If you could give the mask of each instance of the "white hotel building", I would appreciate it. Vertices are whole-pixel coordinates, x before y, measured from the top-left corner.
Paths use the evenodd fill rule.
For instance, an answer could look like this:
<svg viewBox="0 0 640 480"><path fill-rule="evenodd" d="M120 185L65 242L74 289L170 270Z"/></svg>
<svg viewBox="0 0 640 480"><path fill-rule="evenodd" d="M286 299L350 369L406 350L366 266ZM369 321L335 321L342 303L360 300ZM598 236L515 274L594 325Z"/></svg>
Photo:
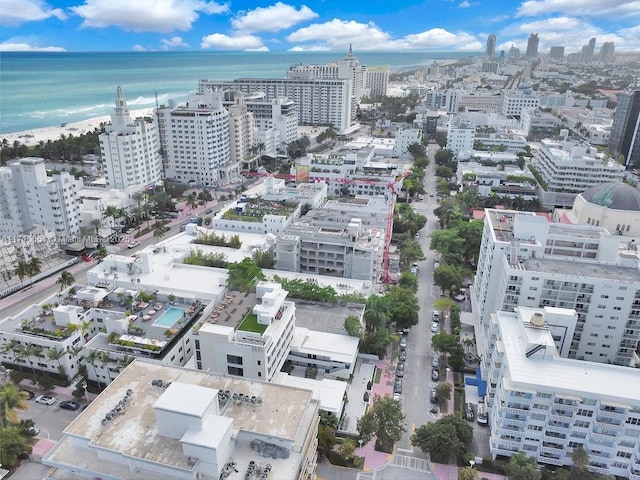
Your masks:
<svg viewBox="0 0 640 480"><path fill-rule="evenodd" d="M160 182L163 176L157 125L156 120L150 117L131 120L129 110L122 89L118 86L114 112L111 116L111 123L105 127L105 132L99 136L102 157L105 163L105 170L108 188L115 189L124 189L137 186L146 187Z"/></svg>
<svg viewBox="0 0 640 480"><path fill-rule="evenodd" d="M484 222L484 229L472 294L472 308L476 315L476 336L480 352L485 351L491 323L491 314L497 311L513 312L516 307L542 307L547 306L574 309L578 316L576 327L569 341L568 357L602 363L612 363L628 366L638 360L635 353L640 337L640 276L638 252L624 246L621 241L624 237L610 233L602 227L553 223L535 213L487 209ZM482 365L485 370L491 358L485 358Z"/></svg>
<svg viewBox="0 0 640 480"><path fill-rule="evenodd" d="M543 464L569 467L573 465L571 456L574 449L581 445L589 455L588 469L595 473L640 480L640 374L637 369L564 358L564 347L577 318L576 311L558 308L539 309L520 307L514 313L498 312L492 315L490 329L490 348L492 352L487 376L489 398L491 405L489 420L491 426L490 451L494 458L498 455L510 456L520 451Z"/></svg>

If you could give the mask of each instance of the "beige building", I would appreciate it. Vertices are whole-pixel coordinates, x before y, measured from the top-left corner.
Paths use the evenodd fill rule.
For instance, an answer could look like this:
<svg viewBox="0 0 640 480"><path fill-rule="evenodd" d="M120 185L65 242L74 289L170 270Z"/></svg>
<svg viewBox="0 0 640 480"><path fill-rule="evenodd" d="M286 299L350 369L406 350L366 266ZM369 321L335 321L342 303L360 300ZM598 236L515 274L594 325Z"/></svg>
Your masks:
<svg viewBox="0 0 640 480"><path fill-rule="evenodd" d="M265 478L283 480L312 480L316 478L316 456L319 402L313 398L311 390L289 387L223 375L136 360L65 429L63 438L44 456L42 463L52 467L47 479L100 478L107 480L188 479L211 480L241 478Z"/></svg>

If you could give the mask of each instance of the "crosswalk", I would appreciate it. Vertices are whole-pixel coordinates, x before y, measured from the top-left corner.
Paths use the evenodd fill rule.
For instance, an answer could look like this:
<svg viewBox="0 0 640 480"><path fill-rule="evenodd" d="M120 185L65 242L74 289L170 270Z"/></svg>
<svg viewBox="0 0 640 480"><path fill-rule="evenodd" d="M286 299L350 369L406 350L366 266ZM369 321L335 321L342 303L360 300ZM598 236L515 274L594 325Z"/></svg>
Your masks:
<svg viewBox="0 0 640 480"><path fill-rule="evenodd" d="M402 455L396 454L392 460L391 465L400 466L400 467L412 469L426 472L429 471L428 462L426 459L418 458L411 456Z"/></svg>

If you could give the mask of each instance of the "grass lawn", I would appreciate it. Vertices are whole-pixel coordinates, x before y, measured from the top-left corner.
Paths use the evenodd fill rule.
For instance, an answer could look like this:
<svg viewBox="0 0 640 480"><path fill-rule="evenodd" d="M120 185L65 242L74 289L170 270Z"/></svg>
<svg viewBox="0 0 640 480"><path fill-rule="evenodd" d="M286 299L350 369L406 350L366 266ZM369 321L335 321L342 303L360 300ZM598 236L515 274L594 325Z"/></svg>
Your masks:
<svg viewBox="0 0 640 480"><path fill-rule="evenodd" d="M259 324L257 320L257 316L253 312L249 312L245 318L241 323L238 328L239 330L257 333L262 334L266 329L268 325Z"/></svg>

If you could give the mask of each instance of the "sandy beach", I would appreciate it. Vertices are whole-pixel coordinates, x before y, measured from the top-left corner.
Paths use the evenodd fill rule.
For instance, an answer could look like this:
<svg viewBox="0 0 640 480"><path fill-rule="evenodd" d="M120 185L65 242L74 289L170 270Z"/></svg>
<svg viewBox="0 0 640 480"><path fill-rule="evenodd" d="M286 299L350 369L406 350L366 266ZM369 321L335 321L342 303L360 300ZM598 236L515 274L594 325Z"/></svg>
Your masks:
<svg viewBox="0 0 640 480"><path fill-rule="evenodd" d="M99 128L101 123L107 123L111 121L111 115L106 115L81 121L68 123L52 127L40 128L36 129L4 134L0 134L0 140L6 139L11 146L15 141L28 146L36 145L41 141L55 140L59 139L62 134L67 135L71 134L77 136L92 131L96 128ZM137 110L131 110L130 113L132 119L143 116L148 116L152 114L154 108L148 108Z"/></svg>

